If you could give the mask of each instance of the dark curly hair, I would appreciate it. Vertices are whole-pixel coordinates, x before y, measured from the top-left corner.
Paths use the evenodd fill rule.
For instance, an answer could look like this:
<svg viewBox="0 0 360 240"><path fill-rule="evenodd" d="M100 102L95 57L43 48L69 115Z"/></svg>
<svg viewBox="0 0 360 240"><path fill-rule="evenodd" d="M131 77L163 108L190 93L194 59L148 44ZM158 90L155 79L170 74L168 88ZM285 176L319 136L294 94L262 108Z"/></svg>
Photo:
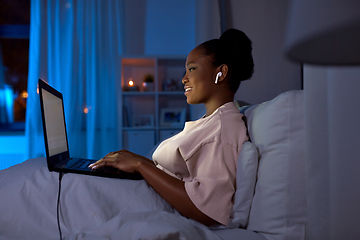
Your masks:
<svg viewBox="0 0 360 240"><path fill-rule="evenodd" d="M209 56L212 63L215 67L225 64L228 66L229 85L230 91L236 92L239 87L241 81L250 79L254 71L254 63L252 55L252 43L245 33L239 30L235 29L228 29L221 35L219 39L213 39L205 42L199 45L204 51L204 55Z"/></svg>

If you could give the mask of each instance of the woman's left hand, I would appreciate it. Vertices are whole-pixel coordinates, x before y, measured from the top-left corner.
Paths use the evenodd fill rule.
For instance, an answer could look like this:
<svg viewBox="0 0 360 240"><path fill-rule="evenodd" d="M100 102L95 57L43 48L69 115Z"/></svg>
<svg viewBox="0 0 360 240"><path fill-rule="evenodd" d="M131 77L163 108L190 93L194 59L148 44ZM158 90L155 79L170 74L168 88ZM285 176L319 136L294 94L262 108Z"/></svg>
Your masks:
<svg viewBox="0 0 360 240"><path fill-rule="evenodd" d="M119 151L111 152L98 161L93 164L92 163L89 167L94 170L103 167L111 167L119 169L126 172L132 173L137 172L137 168L142 161L151 161L149 159L126 150L121 150Z"/></svg>

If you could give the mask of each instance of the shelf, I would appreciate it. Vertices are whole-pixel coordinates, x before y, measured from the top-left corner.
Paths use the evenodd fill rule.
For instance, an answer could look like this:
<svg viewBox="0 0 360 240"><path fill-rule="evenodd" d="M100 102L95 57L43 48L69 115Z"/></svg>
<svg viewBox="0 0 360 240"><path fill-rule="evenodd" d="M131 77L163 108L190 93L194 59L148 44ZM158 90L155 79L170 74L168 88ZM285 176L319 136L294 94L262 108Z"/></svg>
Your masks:
<svg viewBox="0 0 360 240"><path fill-rule="evenodd" d="M186 57L156 56L131 56L121 58L121 79L120 90L122 93L119 99L119 104L121 115L120 119L119 138L121 147L137 153L144 154L161 141L176 133L180 132L183 128L184 122L175 126L162 126L164 122L176 124L180 121L189 120L190 107L187 103L182 81L185 71L185 65ZM145 77L149 74L153 75L153 91L144 91L142 87ZM139 91L124 91L125 88L129 89L129 81L132 80Z"/></svg>
<svg viewBox="0 0 360 240"><path fill-rule="evenodd" d="M131 131L152 130L183 130L183 127L122 127L123 131Z"/></svg>
<svg viewBox="0 0 360 240"><path fill-rule="evenodd" d="M130 96L137 96L156 95L154 94L163 95L184 95L184 91L157 91L159 92L151 91L123 91L122 95L123 94L125 96L129 95Z"/></svg>
<svg viewBox="0 0 360 240"><path fill-rule="evenodd" d="M133 57L129 57L131 58L122 58L122 66L128 66L145 67L143 66L150 67L148 66L153 67L155 66L155 58L142 58L144 57L139 58Z"/></svg>
<svg viewBox="0 0 360 240"><path fill-rule="evenodd" d="M159 130L183 130L183 127L159 127Z"/></svg>
<svg viewBox="0 0 360 240"><path fill-rule="evenodd" d="M158 92L159 95L184 95L184 91L164 91L162 92Z"/></svg>

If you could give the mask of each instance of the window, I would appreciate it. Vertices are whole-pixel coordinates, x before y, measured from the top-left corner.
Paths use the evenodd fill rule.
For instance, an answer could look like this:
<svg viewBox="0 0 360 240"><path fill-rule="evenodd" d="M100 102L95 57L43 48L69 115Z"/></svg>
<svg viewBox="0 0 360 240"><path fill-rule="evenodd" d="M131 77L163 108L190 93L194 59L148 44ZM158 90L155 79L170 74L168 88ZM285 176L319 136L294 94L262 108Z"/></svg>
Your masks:
<svg viewBox="0 0 360 240"><path fill-rule="evenodd" d="M30 0L1 0L0 3L0 131L24 131L25 127L25 119L27 91L27 86L29 46L30 12Z"/></svg>

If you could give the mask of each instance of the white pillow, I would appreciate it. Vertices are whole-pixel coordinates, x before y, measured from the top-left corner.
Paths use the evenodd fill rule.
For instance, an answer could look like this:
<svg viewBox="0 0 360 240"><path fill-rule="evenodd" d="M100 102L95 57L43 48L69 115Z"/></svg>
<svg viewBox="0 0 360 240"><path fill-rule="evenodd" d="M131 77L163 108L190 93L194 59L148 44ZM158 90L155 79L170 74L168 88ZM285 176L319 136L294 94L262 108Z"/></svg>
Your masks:
<svg viewBox="0 0 360 240"><path fill-rule="evenodd" d="M301 90L284 92L272 100L263 103L249 108L245 112L249 133L252 142L258 149L260 159L254 197L252 202L247 229L261 233L269 239L302 239L306 223L306 203L304 145L303 97L303 93Z"/></svg>
<svg viewBox="0 0 360 240"><path fill-rule="evenodd" d="M231 219L226 228L245 228L248 220L251 204L253 198L258 164L258 153L255 145L250 142L245 142L242 147L240 154L238 158L237 166L236 181L236 190L234 198L233 213L232 211Z"/></svg>

